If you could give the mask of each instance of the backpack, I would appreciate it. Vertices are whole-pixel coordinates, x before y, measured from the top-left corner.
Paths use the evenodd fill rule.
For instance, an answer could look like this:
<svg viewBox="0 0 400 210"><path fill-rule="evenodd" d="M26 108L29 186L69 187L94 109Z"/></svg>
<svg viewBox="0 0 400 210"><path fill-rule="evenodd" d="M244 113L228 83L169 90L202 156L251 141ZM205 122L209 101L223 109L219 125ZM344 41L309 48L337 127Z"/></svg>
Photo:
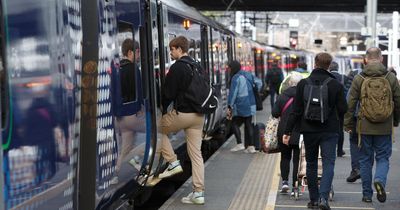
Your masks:
<svg viewBox="0 0 400 210"><path fill-rule="evenodd" d="M360 103L360 115L364 117L371 122L383 122L387 120L392 114L394 105L393 104L391 87L389 82L386 78L390 72L388 72L385 76L377 77L370 77L359 75L364 79L361 86Z"/></svg>
<svg viewBox="0 0 400 210"><path fill-rule="evenodd" d="M202 75L203 70L201 66L198 62L194 61L190 61L185 59L181 59L176 62L183 62L189 65L191 72L192 77L187 88L184 89L186 90L182 95L183 99L187 101L191 104L192 108L198 113L207 114L213 113L217 109L218 105L218 98L215 89L210 85L208 81L204 75Z"/></svg>
<svg viewBox="0 0 400 210"><path fill-rule="evenodd" d="M328 88L327 84L333 79L329 77L322 82L322 85L320 81L319 84L314 84L310 78L305 79L307 83L304 88L304 93L303 95L305 107L304 115L304 119L311 121L314 121L322 123L326 122L329 116L330 112L328 101L329 101L328 94Z"/></svg>
<svg viewBox="0 0 400 210"><path fill-rule="evenodd" d="M256 110L259 111L263 109L263 102L261 96L259 92L255 81L255 77L253 75L252 77L252 81L248 81L252 84L252 90L254 95L256 106Z"/></svg>
<svg viewBox="0 0 400 210"><path fill-rule="evenodd" d="M268 74L266 75L270 77L269 80L271 84L278 84L282 82L281 74L281 70L278 68L273 68L269 71L271 71L270 74Z"/></svg>

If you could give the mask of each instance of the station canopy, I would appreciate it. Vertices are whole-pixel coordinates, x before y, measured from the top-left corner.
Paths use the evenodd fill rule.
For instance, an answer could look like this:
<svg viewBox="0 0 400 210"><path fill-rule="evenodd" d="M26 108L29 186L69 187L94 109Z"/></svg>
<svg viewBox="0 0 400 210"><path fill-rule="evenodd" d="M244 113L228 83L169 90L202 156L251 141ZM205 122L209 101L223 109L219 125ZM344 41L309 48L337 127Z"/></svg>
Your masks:
<svg viewBox="0 0 400 210"><path fill-rule="evenodd" d="M208 1L200 0L182 0L187 4L194 7L199 10L216 11L224 11L228 9L231 11L299 11L308 11L331 12L365 12L367 0L206 0ZM378 0L378 13L390 13L394 11L400 11L400 0Z"/></svg>

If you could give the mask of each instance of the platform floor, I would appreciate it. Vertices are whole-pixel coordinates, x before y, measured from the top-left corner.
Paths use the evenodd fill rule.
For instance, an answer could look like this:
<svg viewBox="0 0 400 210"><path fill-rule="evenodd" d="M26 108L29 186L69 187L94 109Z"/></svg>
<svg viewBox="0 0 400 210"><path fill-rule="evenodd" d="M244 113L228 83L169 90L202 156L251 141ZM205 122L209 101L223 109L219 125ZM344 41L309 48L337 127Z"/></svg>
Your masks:
<svg viewBox="0 0 400 210"><path fill-rule="evenodd" d="M279 167L280 155L260 153L252 154L246 154L241 151L237 152L230 152L230 148L236 145L235 137L231 136L227 141L205 164L205 201L205 205L199 205L181 204L180 199L191 192L191 178L167 200L160 209L165 210L195 209L224 210L228 209L233 210L270 210L275 209L279 210L302 209L307 209L308 195L307 188L298 200L291 199L289 195L279 193L280 184L280 172ZM348 135L345 135L345 141L344 148L346 155L336 160L334 182L334 199L330 204L332 209L365 210L394 210L400 209L400 166L399 143L393 144L393 151L387 185L386 189L388 193L386 203L379 203L374 195L372 204L361 203L361 180L354 183L347 183L346 178L349 174L351 169L350 164L350 155L348 140ZM264 102L264 111L257 112L257 122L265 122L270 113L269 99ZM396 139L400 139L400 129L396 128L395 133Z"/></svg>

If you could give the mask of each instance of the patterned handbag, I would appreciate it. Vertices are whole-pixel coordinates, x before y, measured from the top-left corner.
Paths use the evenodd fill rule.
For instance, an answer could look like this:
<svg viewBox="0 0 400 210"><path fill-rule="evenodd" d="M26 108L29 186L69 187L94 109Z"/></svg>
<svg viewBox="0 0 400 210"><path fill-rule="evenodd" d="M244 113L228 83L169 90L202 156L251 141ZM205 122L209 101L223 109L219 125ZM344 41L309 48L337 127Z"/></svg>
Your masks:
<svg viewBox="0 0 400 210"><path fill-rule="evenodd" d="M271 116L270 116L266 124L264 139L265 137L265 146L267 150L266 152L269 153L275 153L280 152L278 142L277 131L279 122L279 118L275 118Z"/></svg>
<svg viewBox="0 0 400 210"><path fill-rule="evenodd" d="M280 152L278 143L278 139L277 132L280 119L279 118L275 118L271 116L270 116L266 124L265 133L265 137L264 135L265 141L265 146L267 150L266 152L269 153L275 153ZM292 96L285 104L282 110L281 115L286 111L289 106L293 103L294 99Z"/></svg>

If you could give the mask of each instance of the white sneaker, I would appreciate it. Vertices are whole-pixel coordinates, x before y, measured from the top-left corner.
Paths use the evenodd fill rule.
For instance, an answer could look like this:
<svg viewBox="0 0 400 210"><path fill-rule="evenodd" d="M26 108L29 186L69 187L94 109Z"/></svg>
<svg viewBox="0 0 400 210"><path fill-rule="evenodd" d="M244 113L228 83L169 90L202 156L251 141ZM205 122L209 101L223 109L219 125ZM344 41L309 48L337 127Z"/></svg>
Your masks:
<svg viewBox="0 0 400 210"><path fill-rule="evenodd" d="M110 181L110 184L113 185L120 183L119 182L118 176L114 176Z"/></svg>
<svg viewBox="0 0 400 210"><path fill-rule="evenodd" d="M183 172L183 170L180 164L179 160L175 161L169 164L168 168L164 171L165 172L160 173L158 177L162 179L165 178L172 176L179 173Z"/></svg>
<svg viewBox="0 0 400 210"><path fill-rule="evenodd" d="M191 204L204 205L205 200L204 197L204 191L200 192L192 192L188 194L188 196L182 198L181 201L183 203L187 204Z"/></svg>
<svg viewBox="0 0 400 210"><path fill-rule="evenodd" d="M256 151L254 146L247 146L249 147L245 150L243 151L246 153L251 153L252 154L258 152Z"/></svg>
<svg viewBox="0 0 400 210"><path fill-rule="evenodd" d="M241 151L239 150L244 150L245 148L243 144L244 143L239 143L241 144L238 144L234 147L231 149L229 150L232 152Z"/></svg>
<svg viewBox="0 0 400 210"><path fill-rule="evenodd" d="M288 181L283 181L282 184L281 193L287 193L289 189Z"/></svg>

